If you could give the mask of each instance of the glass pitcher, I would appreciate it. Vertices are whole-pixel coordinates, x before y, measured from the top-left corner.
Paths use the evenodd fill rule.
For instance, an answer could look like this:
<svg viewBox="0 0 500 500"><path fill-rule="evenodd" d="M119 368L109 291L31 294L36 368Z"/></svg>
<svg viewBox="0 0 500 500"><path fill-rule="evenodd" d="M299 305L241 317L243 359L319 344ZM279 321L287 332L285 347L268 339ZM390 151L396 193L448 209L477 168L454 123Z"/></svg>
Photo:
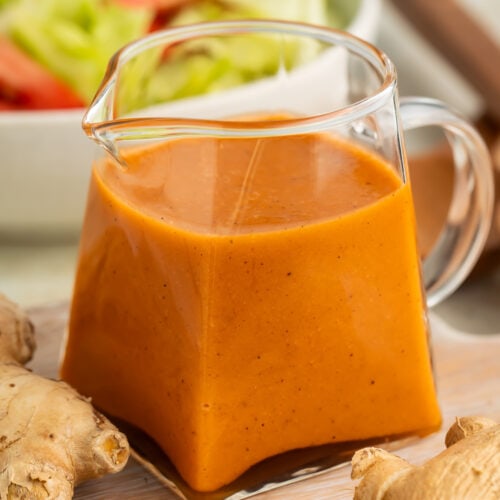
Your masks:
<svg viewBox="0 0 500 500"><path fill-rule="evenodd" d="M430 356L427 308L444 299L460 285L478 258L490 226L493 195L489 156L483 142L471 127L440 102L419 98L398 99L396 71L385 53L345 32L293 23L270 21L232 21L189 26L156 33L127 46L112 58L105 79L84 119L84 131L108 152L93 165L62 376L108 414L146 432L171 460L174 480L188 498L236 498L308 476L344 460L362 443L426 434L439 428L441 420ZM421 271L410 182L407 171L403 130L436 124L445 128L455 154L455 192L444 231ZM306 451L305 458L270 466L295 450Z"/></svg>

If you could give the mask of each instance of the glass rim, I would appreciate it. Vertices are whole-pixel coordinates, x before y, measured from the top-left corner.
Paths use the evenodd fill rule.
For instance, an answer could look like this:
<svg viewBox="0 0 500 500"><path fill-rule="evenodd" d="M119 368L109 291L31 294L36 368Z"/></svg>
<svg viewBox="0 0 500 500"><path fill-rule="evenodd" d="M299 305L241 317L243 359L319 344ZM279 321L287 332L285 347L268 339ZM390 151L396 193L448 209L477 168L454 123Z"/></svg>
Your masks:
<svg viewBox="0 0 500 500"><path fill-rule="evenodd" d="M388 96L393 94L397 79L395 66L387 54L369 42L349 32L334 28L293 21L257 19L242 19L198 23L169 28L152 33L129 43L116 52L109 61L106 72L99 87L82 120L83 127L87 134L96 138L106 129L112 128L124 130L131 128L144 131L143 137L150 135L146 130L168 129L169 133L174 129L189 134L213 132L220 130L227 136L282 134L294 134L338 126L348 123L367 115L378 109ZM113 106L106 105L120 68L142 51L162 45L171 44L207 36L226 35L243 35L253 33L269 33L312 38L326 43L332 47L340 46L359 56L375 70L381 78L381 83L373 93L352 103L322 113L274 120L262 120L240 121L228 119L211 119L191 117L125 117L119 118L112 116ZM102 115L102 107L109 113L104 119L94 120L95 115Z"/></svg>

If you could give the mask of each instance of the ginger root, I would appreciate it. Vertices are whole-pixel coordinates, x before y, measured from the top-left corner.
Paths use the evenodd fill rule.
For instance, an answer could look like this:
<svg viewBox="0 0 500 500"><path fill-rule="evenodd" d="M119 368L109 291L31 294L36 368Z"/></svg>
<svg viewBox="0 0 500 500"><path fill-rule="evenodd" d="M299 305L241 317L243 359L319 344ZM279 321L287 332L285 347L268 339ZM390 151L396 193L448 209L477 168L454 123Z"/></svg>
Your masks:
<svg viewBox="0 0 500 500"><path fill-rule="evenodd" d="M492 420L480 417L459 417L447 433L446 440L447 449L421 466L412 465L403 459L379 448L365 448L356 452L352 460L352 479L361 479L354 492L354 500L391 500L395 499L414 500L418 499L435 500L455 500L459 499L478 500L500 499L500 425Z"/></svg>
<svg viewBox="0 0 500 500"><path fill-rule="evenodd" d="M115 428L109 421L92 407L89 400L80 395L66 383L41 377L22 366L31 359L35 346L33 327L26 314L16 305L0 294L0 499L12 500L17 499L35 500L48 499L64 500L72 498L75 485L82 481L120 470L125 466L129 455L129 447L126 437Z"/></svg>

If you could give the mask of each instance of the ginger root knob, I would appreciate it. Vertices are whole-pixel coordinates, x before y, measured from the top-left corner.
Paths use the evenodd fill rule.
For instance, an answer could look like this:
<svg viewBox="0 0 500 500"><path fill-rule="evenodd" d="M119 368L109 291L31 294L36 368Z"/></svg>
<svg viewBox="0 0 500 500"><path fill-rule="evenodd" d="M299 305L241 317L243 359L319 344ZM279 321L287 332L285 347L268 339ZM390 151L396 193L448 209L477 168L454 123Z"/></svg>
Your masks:
<svg viewBox="0 0 500 500"><path fill-rule="evenodd" d="M483 429L497 425L494 420L484 417L457 417L454 423L448 431L445 437L445 444L447 448L451 446L460 440L476 433Z"/></svg>
<svg viewBox="0 0 500 500"><path fill-rule="evenodd" d="M72 498L75 485L82 481L120 470L125 466L129 456L129 447L126 437L102 415L94 409L89 401L64 382L43 378L21 366L31 358L34 348L34 329L27 316L14 304L0 294L0 498L33 500L52 499L64 500Z"/></svg>
<svg viewBox="0 0 500 500"><path fill-rule="evenodd" d="M441 453L420 466L415 466L400 458L384 450L373 448L365 448L356 452L352 460L352 479L361 479L354 492L354 500L394 500L398 499L415 500L424 498L428 500L452 500L464 498L471 500L491 500L500 498L500 424L481 417L467 417L457 420L448 433L446 440L448 448Z"/></svg>

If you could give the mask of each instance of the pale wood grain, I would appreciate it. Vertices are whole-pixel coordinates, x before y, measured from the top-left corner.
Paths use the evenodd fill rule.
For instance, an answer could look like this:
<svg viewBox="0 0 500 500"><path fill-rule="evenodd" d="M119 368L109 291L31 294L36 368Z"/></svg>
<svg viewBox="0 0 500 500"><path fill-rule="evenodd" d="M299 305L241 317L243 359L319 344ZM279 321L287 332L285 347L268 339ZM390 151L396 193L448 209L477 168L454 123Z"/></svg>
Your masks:
<svg viewBox="0 0 500 500"><path fill-rule="evenodd" d="M433 348L436 377L444 421L442 430L401 449L396 453L414 463L420 463L444 449L444 432L457 416L480 414L500 420L500 334L487 336L464 334L453 331L436 317L433 321ZM155 478L132 459L123 472L116 475L88 482L78 487L75 494L75 499L110 499L170 500L177 497L163 487ZM38 349L31 367L35 372L57 378L58 357L68 315L67 303L31 309L30 313L37 330ZM257 496L258 499L331 500L352 498L354 484L350 479L350 466L345 466L316 477Z"/></svg>

